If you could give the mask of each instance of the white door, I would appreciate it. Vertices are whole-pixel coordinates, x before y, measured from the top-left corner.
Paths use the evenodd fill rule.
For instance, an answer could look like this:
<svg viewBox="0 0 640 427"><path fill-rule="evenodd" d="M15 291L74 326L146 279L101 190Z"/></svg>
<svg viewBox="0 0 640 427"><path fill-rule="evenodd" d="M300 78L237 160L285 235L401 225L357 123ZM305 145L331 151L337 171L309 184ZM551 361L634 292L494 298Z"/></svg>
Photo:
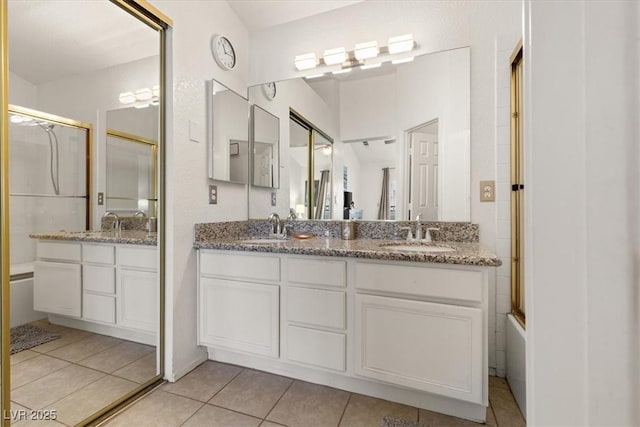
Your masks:
<svg viewBox="0 0 640 427"><path fill-rule="evenodd" d="M355 372L360 375L461 400L483 404L483 309L394 298L356 294L356 361Z"/></svg>
<svg viewBox="0 0 640 427"><path fill-rule="evenodd" d="M432 220L434 221L438 219L438 138L437 133L411 132L412 159L411 170L411 207L412 205L411 219L415 218L418 214L422 214L423 220Z"/></svg>

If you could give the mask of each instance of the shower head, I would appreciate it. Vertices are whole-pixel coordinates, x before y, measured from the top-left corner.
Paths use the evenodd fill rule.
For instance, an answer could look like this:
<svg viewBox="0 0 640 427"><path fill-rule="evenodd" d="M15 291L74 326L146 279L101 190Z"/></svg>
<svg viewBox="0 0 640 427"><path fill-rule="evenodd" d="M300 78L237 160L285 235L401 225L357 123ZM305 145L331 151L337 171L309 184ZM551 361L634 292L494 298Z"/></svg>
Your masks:
<svg viewBox="0 0 640 427"><path fill-rule="evenodd" d="M37 122L37 125L42 128L45 132L52 132L55 126L55 124L44 122Z"/></svg>

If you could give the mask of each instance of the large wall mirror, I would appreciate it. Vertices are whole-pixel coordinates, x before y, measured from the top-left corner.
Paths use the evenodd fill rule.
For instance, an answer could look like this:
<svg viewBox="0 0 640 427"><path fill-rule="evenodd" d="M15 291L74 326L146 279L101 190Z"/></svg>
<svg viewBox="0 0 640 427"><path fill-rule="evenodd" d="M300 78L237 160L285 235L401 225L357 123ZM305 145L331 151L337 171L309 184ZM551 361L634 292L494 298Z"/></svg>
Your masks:
<svg viewBox="0 0 640 427"><path fill-rule="evenodd" d="M99 242L57 242L76 246L83 257L60 263L74 273L72 287L82 304L78 314L34 310L34 296L45 282L39 268L56 262L42 259L29 233L100 231L102 217L107 208L125 215L141 210L148 216L162 216L158 203L159 162L157 153L163 150L164 119L162 74L164 25L154 18L154 12L140 13L146 2L97 1L81 2L8 0L9 100L12 107L8 137L9 153L9 177L11 293L11 385L3 394L11 397L11 409L56 409L56 424L77 425L96 417L108 408L159 380L162 373L161 268L126 268L118 261L125 258L118 247ZM162 265L157 247L148 245L149 265ZM93 263L84 257L92 243L94 252L106 255ZM69 276L51 277L48 283L65 287ZM125 295L138 295L138 304L124 307Z"/></svg>
<svg viewBox="0 0 640 427"><path fill-rule="evenodd" d="M247 98L240 95L215 80L206 81L207 99L207 129L208 157L208 170L209 178L213 180L247 184L249 180L250 151L248 134L249 130L249 111Z"/></svg>
<svg viewBox="0 0 640 427"><path fill-rule="evenodd" d="M319 169L331 171L328 206L331 213L325 217L337 219L351 216L367 220L397 220L414 219L418 213L426 220L453 221L470 221L470 54L469 47L417 56L413 61L401 64L384 63L378 68L365 70L355 69L351 73L277 82L277 95L271 103L274 114L287 124L291 108L302 115L310 122L318 125L334 140L331 150L324 148L325 158L331 159L331 167ZM298 148L290 141L295 132L284 128L289 143L281 143L281 186L276 211L280 214L301 210L304 205L296 170ZM268 195L252 189L249 200L250 218L263 218L275 209L265 202ZM249 102L264 105L265 101L257 86L249 89ZM323 150L317 149L315 158L322 159ZM307 213L299 217L315 218Z"/></svg>

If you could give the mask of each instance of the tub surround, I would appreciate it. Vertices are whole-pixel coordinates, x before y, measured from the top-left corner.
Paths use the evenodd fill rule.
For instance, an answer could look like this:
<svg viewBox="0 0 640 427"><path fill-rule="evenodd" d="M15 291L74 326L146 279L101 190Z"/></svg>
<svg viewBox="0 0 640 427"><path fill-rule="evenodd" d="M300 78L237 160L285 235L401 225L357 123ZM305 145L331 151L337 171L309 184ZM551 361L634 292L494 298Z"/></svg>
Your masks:
<svg viewBox="0 0 640 427"><path fill-rule="evenodd" d="M100 243L123 244L157 246L157 233L138 230L123 230L119 232L109 231L91 231L69 232L65 231L44 233L33 233L28 236L31 238L41 240L53 240L72 241Z"/></svg>
<svg viewBox="0 0 640 427"><path fill-rule="evenodd" d="M316 234L314 238L303 240L292 238L280 242L266 243L252 243L245 240L269 237L271 223L265 220L251 220L247 222L236 222L197 224L194 245L195 249L213 249L258 252L283 253L303 255L343 257L395 261L425 262L481 266L501 266L501 260L478 242L478 228L476 224L462 223L425 223L424 226L441 228L434 233L434 245L443 246L453 249L449 252L432 253L396 250L389 245L402 244L416 245L415 241L410 243L403 239L393 239L397 234L399 227L416 225L410 222L357 221L357 240L343 240L339 238L341 221L286 221L292 228L291 232L306 232Z"/></svg>

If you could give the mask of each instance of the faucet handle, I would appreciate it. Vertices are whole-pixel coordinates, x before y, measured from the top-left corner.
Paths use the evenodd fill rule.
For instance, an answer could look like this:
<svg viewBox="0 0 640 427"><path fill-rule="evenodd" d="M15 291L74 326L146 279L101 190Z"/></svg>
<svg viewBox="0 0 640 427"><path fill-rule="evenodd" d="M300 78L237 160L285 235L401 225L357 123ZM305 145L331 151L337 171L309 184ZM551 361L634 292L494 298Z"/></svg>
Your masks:
<svg viewBox="0 0 640 427"><path fill-rule="evenodd" d="M440 231L440 229L439 228L431 227L426 228L425 239L428 242L433 242L430 231Z"/></svg>
<svg viewBox="0 0 640 427"><path fill-rule="evenodd" d="M411 227L399 227L399 231L407 231L407 236L406 240L408 241L412 241L413 239L412 231Z"/></svg>

